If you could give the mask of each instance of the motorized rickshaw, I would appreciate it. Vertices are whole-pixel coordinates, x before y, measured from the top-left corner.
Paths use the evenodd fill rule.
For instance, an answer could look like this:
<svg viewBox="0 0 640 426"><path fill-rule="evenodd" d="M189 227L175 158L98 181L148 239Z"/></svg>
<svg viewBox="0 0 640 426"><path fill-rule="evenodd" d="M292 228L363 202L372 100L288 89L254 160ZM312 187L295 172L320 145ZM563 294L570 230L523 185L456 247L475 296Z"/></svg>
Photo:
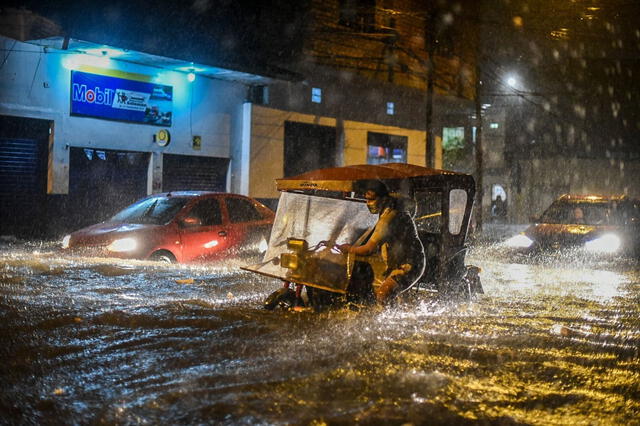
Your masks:
<svg viewBox="0 0 640 426"><path fill-rule="evenodd" d="M367 209L364 197L365 188L373 181L380 181L385 184L398 204L413 216L425 252L426 268L419 281L404 293L426 290L440 295L469 297L482 292L478 268L465 265L466 247L465 243L475 195L475 183L473 177L466 174L401 163L389 163L377 165L358 165L321 169L295 176L276 180L277 188L281 193L268 247L263 262L245 267L243 269L282 280L283 286L271 294L264 303L264 308L273 309L278 306L288 308L302 306L318 309L349 304L357 306L374 301L373 292L383 281L386 265L380 255L358 256L341 252L336 246L343 243L356 244L375 224L378 218Z"/></svg>

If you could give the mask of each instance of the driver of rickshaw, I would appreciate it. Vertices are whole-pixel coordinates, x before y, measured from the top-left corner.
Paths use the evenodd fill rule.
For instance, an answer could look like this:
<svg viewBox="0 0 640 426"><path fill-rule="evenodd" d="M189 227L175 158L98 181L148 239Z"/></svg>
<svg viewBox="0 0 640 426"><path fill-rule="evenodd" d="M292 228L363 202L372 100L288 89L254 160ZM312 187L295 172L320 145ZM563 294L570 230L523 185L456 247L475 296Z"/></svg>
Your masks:
<svg viewBox="0 0 640 426"><path fill-rule="evenodd" d="M366 187L365 198L370 212L379 215L378 221L368 237L359 239L364 241L359 245L342 244L338 246L341 251L365 256L378 253L387 264L383 282L376 291L376 299L379 304L385 304L400 293L409 288L422 276L425 266L425 259L424 250L414 222L410 213L401 209L398 200L391 196L385 184L380 181L374 181Z"/></svg>

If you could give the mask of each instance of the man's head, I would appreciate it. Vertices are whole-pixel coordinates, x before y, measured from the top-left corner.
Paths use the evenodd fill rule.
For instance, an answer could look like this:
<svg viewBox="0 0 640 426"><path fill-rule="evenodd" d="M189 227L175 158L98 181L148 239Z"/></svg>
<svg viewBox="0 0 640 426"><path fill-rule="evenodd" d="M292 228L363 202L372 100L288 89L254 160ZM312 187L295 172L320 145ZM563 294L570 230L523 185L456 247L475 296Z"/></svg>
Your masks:
<svg viewBox="0 0 640 426"><path fill-rule="evenodd" d="M388 189L384 183L380 181L373 181L366 186L365 197L368 208L372 214L376 214L381 212L386 205L387 200L389 197L389 193Z"/></svg>
<svg viewBox="0 0 640 426"><path fill-rule="evenodd" d="M574 210L574 219L578 220L582 220L584 219L584 215L582 210L580 207L576 207Z"/></svg>

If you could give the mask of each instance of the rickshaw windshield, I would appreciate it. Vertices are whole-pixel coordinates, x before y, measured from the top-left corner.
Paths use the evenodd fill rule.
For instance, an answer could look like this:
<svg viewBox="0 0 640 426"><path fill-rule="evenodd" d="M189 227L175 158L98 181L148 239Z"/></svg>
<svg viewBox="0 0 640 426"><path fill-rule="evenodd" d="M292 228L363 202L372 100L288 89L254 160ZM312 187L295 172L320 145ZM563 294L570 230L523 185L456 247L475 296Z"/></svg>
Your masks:
<svg viewBox="0 0 640 426"><path fill-rule="evenodd" d="M305 239L311 247L322 241L328 241L335 244L352 243L370 227L374 226L377 220L377 215L371 214L364 203L288 192L282 192L280 197L268 247L262 264L251 266L247 268L255 271L282 278L286 278L287 268L282 268L270 260L279 258L282 253L287 252L287 240L290 238Z"/></svg>

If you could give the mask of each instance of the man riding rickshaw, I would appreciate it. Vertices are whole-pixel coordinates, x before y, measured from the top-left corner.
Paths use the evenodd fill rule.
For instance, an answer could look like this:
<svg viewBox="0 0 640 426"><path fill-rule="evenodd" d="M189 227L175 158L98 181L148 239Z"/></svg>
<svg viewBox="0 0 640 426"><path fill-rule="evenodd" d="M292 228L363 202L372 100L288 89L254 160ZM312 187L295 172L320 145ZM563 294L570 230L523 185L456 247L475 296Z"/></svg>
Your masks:
<svg viewBox="0 0 640 426"><path fill-rule="evenodd" d="M277 188L281 193L269 243L263 262L242 269L282 280L283 286L266 298L265 308L313 307L317 310L332 306L355 305L378 302L384 304L412 291L424 290L441 295L470 297L482 291L477 267L464 265L466 250L465 242L475 193L475 183L471 175L401 163L360 165L323 169L277 180Z"/></svg>

